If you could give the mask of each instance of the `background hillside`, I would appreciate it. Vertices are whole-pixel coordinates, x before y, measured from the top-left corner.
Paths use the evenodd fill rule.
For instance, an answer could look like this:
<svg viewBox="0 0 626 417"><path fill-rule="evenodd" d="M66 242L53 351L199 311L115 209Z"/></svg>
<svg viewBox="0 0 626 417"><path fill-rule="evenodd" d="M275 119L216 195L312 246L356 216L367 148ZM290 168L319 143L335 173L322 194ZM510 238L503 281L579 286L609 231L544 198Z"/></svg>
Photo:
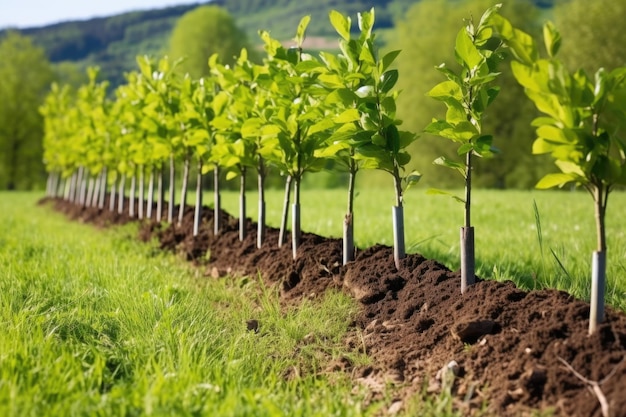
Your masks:
<svg viewBox="0 0 626 417"><path fill-rule="evenodd" d="M63 22L41 27L21 29L21 33L31 37L37 45L42 45L52 63L73 63L78 65L81 71L92 64L102 68L102 77L110 80L113 86L124 82L124 72L135 68L135 56L140 55L162 55L168 50L170 34L177 20L184 14L200 5L213 4L226 8L235 18L239 27L247 32L249 40L255 42L258 29L270 30L275 37L287 40L291 38L301 17L306 14L312 15L312 22L307 33L312 37L336 37L327 17L328 11L333 8L352 15L375 6L377 15L377 28L386 29L393 27L394 19L406 11L417 0L298 0L216 0L209 2L204 2L153 10L139 11L80 21Z"/></svg>
<svg viewBox="0 0 626 417"><path fill-rule="evenodd" d="M30 36L36 44L43 47L52 63L77 63L81 73L89 65L99 65L102 70L102 77L110 80L113 87L124 81L124 72L135 68L135 56L140 55L162 55L168 50L170 34L177 20L185 13L201 5L212 4L224 7L235 17L237 23L248 35L248 39L254 43L259 29L270 30L274 38L290 40L301 17L310 13L312 19L308 32L309 37L329 37L335 39L336 35L328 20L328 10L335 9L353 16L372 7L376 7L376 30L383 36L410 7L420 0L215 0L208 2L203 2L152 10L139 11L88 20L64 22L42 27L20 29L21 34ZM534 0L543 7L550 6L553 0Z"/></svg>

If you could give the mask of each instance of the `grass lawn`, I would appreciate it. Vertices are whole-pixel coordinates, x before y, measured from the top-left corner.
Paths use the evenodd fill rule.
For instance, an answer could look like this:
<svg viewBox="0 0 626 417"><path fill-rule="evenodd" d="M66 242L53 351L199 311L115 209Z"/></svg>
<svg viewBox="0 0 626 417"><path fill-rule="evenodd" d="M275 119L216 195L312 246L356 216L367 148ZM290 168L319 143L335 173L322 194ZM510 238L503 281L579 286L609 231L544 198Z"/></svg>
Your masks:
<svg viewBox="0 0 626 417"><path fill-rule="evenodd" d="M0 193L0 210L4 215L0 227L0 416L119 416L123 415L230 416L363 416L362 393L354 391L348 374L323 372L327 359L347 355L358 363L368 360L343 351L341 340L355 311L355 303L343 294L330 293L318 305L307 301L296 309L281 310L274 290L264 287L256 277L232 279L208 280L173 255L162 253L150 245L137 244L135 225L100 231L91 226L70 222L50 209L35 206L39 194ZM259 332L247 331L246 321L252 319L260 321Z"/></svg>
<svg viewBox="0 0 626 417"><path fill-rule="evenodd" d="M346 356L358 365L368 363L368 357L345 351L341 341L357 308L354 301L339 293L329 293L319 302L305 301L300 307L287 309L280 307L276 290L264 287L257 277L208 279L173 255L162 253L150 244L138 244L136 224L104 230L70 221L48 208L35 206L40 193L0 193L0 211L5 215L0 228L0 412L4 416L114 415L327 416L373 415L392 398L365 406L363 400L366 393L345 374L324 371L329 360ZM501 280L510 279L527 288L555 287L588 299L590 260L595 241L592 199L582 192L477 191L473 198L473 218L476 229L477 267L479 276ZM405 209L406 239L410 250L441 261L453 269L458 269L458 232L462 219L462 206L450 198L426 195L418 188L406 194ZM608 269L607 302L626 311L626 219L622 215L626 194L614 193L608 209ZM356 242L359 247L391 242L391 207L394 195L386 191L361 189L355 202ZM346 195L342 190L303 191L302 229L326 236L340 237ZM410 403L407 415L452 415L450 397L442 396ZM268 221L273 227L279 225L282 197L280 189L268 192ZM237 213L238 194L224 191L222 204L228 212ZM247 331L246 321L253 319L260 321L259 333ZM250 217L256 219L255 193L249 193Z"/></svg>

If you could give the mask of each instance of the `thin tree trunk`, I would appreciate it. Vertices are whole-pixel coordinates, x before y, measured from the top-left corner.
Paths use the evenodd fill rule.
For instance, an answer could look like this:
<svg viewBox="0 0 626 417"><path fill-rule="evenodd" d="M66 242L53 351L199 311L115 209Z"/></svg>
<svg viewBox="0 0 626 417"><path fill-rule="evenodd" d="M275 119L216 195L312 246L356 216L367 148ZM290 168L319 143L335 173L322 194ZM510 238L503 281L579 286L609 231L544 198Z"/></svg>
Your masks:
<svg viewBox="0 0 626 417"><path fill-rule="evenodd" d="M77 174L76 170L75 172L73 172L70 178L70 183L66 197L66 201L68 201L73 202L76 191Z"/></svg>
<svg viewBox="0 0 626 417"><path fill-rule="evenodd" d="M465 188L465 203L464 226L461 230L460 240L461 250L461 289L462 295L472 285L475 283L475 258L474 235L473 227L471 227L471 196L472 174L472 161L471 152L467 152L466 157Z"/></svg>
<svg viewBox="0 0 626 417"><path fill-rule="evenodd" d="M197 236L199 232L202 214L202 160L198 159L198 167L196 189L196 198L194 214L194 219L193 236Z"/></svg>
<svg viewBox="0 0 626 417"><path fill-rule="evenodd" d="M301 237L300 209L300 182L301 178L299 176L294 179L294 202L292 206L292 254L294 261L297 257L297 251L300 243Z"/></svg>
<svg viewBox="0 0 626 417"><path fill-rule="evenodd" d="M348 203L347 212L344 218L343 231L343 265L345 265L349 262L354 260L354 217L353 213L354 195L354 191L356 172L353 165L349 176L348 193Z"/></svg>
<svg viewBox="0 0 626 417"><path fill-rule="evenodd" d="M107 187L108 173L107 167L103 167L101 174L101 176L100 183L101 181L100 190L100 194L98 204L98 208L101 210L105 209L104 208L106 196Z"/></svg>
<svg viewBox="0 0 626 417"><path fill-rule="evenodd" d="M286 227L287 227L288 212L290 204L290 197L292 177L288 175L285 182L285 191L281 223L279 234L278 246L280 249L285 242Z"/></svg>
<svg viewBox="0 0 626 417"><path fill-rule="evenodd" d="M51 197L53 196L53 192L55 180L55 173L54 171L50 171L47 176L46 187L46 191L45 193L46 197Z"/></svg>
<svg viewBox="0 0 626 417"><path fill-rule="evenodd" d="M392 216L394 247L394 262L397 269L400 269L400 260L406 258L404 231L403 198L401 184L401 180L398 166L394 166L394 181L396 197L396 204L392 209Z"/></svg>
<svg viewBox="0 0 626 417"><path fill-rule="evenodd" d="M594 185L593 193L597 236L597 249L593 252L592 259L592 282L590 306L589 334L594 334L597 330L597 326L604 320L606 275L606 259L607 253L606 242L605 217L608 201L608 197L610 190L603 185Z"/></svg>
<svg viewBox="0 0 626 417"><path fill-rule="evenodd" d="M140 164L139 171L139 186L138 209L138 217L140 220L144 218L145 196L144 189L145 177L144 179L145 171L145 166Z"/></svg>
<svg viewBox="0 0 626 417"><path fill-rule="evenodd" d="M115 212L115 208L116 204L115 205L117 193L117 174L111 185L110 191L109 210L111 213Z"/></svg>
<svg viewBox="0 0 626 417"><path fill-rule="evenodd" d="M79 199L80 181L80 168L75 172L74 187L71 196L71 202L75 204L77 203Z"/></svg>
<svg viewBox="0 0 626 417"><path fill-rule="evenodd" d="M266 218L265 195L264 183L265 179L265 168L264 163L262 157L259 156L258 179L258 211L257 234L257 248L261 248L265 237L265 232L266 228L265 226Z"/></svg>
<svg viewBox="0 0 626 417"><path fill-rule="evenodd" d="M168 210L167 221L171 224L173 221L174 216L175 196L175 161L174 152L170 156L170 168L169 185Z"/></svg>
<svg viewBox="0 0 626 417"><path fill-rule="evenodd" d="M240 186L239 223L239 240L242 241L245 239L246 235L246 195L245 191L246 187L246 167L241 168Z"/></svg>
<svg viewBox="0 0 626 417"><path fill-rule="evenodd" d="M216 165L214 169L214 231L214 235L218 235L220 231L221 227L220 213L221 211L221 203L219 183L219 167Z"/></svg>
<svg viewBox="0 0 626 417"><path fill-rule="evenodd" d="M124 210L125 198L125 187L126 175L122 173L121 178L119 183L119 187L118 208L118 214L123 214Z"/></svg>
<svg viewBox="0 0 626 417"><path fill-rule="evenodd" d="M83 186L82 188L83 182L83 168L81 165L78 170L77 185L76 196L75 194L74 204L80 204L82 201L82 194Z"/></svg>
<svg viewBox="0 0 626 417"><path fill-rule="evenodd" d="M163 163L161 163L158 172L158 178L157 201L157 206L156 221L161 223L163 216L164 190L164 174Z"/></svg>
<svg viewBox="0 0 626 417"><path fill-rule="evenodd" d="M91 203L91 197L93 193L93 189L94 185L93 177L87 172L87 173L84 180L85 184L87 184L87 190L83 195L83 199L81 203L83 207L90 207Z"/></svg>
<svg viewBox="0 0 626 417"><path fill-rule="evenodd" d="M155 170L154 166L150 166L150 175L148 188L147 209L146 217L149 219L152 219L152 215L154 198L154 182Z"/></svg>
<svg viewBox="0 0 626 417"><path fill-rule="evenodd" d="M135 213L136 195L135 197L136 189L136 170L137 169L133 168L133 173L131 177L130 191L129 198L129 217L133 218L135 217Z"/></svg>
<svg viewBox="0 0 626 417"><path fill-rule="evenodd" d="M65 191L67 186L67 178L63 178L59 172L59 181L55 190L55 192L54 196L57 198L61 198L65 195Z"/></svg>
<svg viewBox="0 0 626 417"><path fill-rule="evenodd" d="M182 182L181 191L180 206L178 214L178 226L182 225L184 214L185 208L187 204L187 192L189 176L190 160L189 154L187 153L184 160L184 166Z"/></svg>
<svg viewBox="0 0 626 417"><path fill-rule="evenodd" d="M94 192L95 184L94 178L90 175L89 175L87 191L85 202L85 206L90 208L92 204L91 204Z"/></svg>
<svg viewBox="0 0 626 417"><path fill-rule="evenodd" d="M95 184L94 191L92 196L91 205L92 207L96 208L98 207L100 191L101 183L101 172L100 172L95 176L94 180Z"/></svg>

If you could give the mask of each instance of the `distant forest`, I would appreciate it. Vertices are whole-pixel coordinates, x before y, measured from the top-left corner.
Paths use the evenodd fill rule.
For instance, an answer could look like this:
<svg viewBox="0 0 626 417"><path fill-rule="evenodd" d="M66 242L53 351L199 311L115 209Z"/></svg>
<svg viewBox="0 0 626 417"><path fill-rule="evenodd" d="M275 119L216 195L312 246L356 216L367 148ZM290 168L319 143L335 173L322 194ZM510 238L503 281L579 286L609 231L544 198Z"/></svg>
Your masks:
<svg viewBox="0 0 626 417"><path fill-rule="evenodd" d="M161 55L167 52L170 34L178 18L187 12L199 6L209 4L222 6L235 17L238 24L247 34L253 43L259 29L270 30L274 38L288 40L293 36L300 18L305 15L312 15L312 21L307 32L309 36L336 38L336 34L328 21L327 14L331 8L353 16L362 11L375 7L376 13L376 29L383 32L394 27L394 22L419 0L215 0L211 1L151 10L137 11L112 16L80 21L63 22L47 26L21 29L20 33L32 37L35 43L43 47L52 63L70 62L77 65L82 72L87 66L98 65L101 69L102 77L108 79L114 87L124 82L124 73L135 68L135 56L140 55ZM551 7L554 0L533 0L540 7Z"/></svg>

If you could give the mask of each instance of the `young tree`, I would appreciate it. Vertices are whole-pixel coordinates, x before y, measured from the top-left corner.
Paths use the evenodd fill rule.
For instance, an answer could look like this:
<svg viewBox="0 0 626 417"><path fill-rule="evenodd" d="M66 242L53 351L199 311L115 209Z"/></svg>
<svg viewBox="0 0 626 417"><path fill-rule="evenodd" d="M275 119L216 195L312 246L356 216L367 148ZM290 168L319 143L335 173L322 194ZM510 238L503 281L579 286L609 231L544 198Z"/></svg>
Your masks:
<svg viewBox="0 0 626 417"><path fill-rule="evenodd" d="M253 68L248 61L247 52L244 48L233 68L219 64L215 54L210 61L212 72L221 90L215 99L228 101L226 105L226 112L213 120L212 125L218 129L215 145L213 149L213 157L216 162L227 170L226 179L230 180L238 177L240 181L239 237L242 242L246 236L246 178L247 170L257 168L256 151L256 142L254 137L246 136L242 134L243 125L254 116Z"/></svg>
<svg viewBox="0 0 626 417"><path fill-rule="evenodd" d="M215 115L213 106L215 95L214 77L209 77L193 80L187 75L182 83L181 92L181 111L177 117L181 127L181 142L184 146L185 162L183 181L181 192L181 209L179 213L178 223L182 224L184 208L186 203L186 194L189 171L189 164L191 159L195 159L197 165L196 184L196 197L194 215L193 235L197 236L199 232L202 212L202 193L203 175L212 167L209 162L214 142L215 128L211 125Z"/></svg>
<svg viewBox="0 0 626 417"><path fill-rule="evenodd" d="M360 168L375 168L385 170L393 175L396 194L396 206L393 211L394 231L394 251L396 266L405 254L402 200L402 195L408 185L417 181L420 177L416 172L404 177L402 172L410 158L404 149L417 137L409 132L399 132L396 126L401 122L395 118L397 93L392 90L398 78L398 71L389 68L400 51L391 51L379 59L374 42L375 36L372 32L375 21L374 9L358 14L360 34L356 40L351 38L351 19L336 11L330 11L330 21L341 38L339 45L342 53L338 56L322 53L322 58L329 71L320 75L320 80L330 91L323 104L340 109L339 114L331 120L338 126L328 140L328 146L318 152L318 156L331 157L347 170L349 174L347 214L344 219L344 237L343 260L344 264L354 258L353 220L354 189L356 174Z"/></svg>
<svg viewBox="0 0 626 417"><path fill-rule="evenodd" d="M444 62L452 68L456 65L454 54L442 45L454 45L462 20L472 15L477 19L488 8L494 4L493 0L423 0L414 2L404 15L398 20L389 34L385 33L387 44L403 51L393 63L401 75L396 86L402 93L398 98L398 117L404 121L405 130L421 131L432 118L445 118L445 107L436 101L424 98L430 89L442 80L440 73L431 69ZM523 90L508 71L504 71L492 84L499 87L498 105L490 108L488 117L483 120L483 128L495 136L496 145L503 151L490 160L476 159L474 184L482 187L513 188L528 188L549 171L551 162L546 158L533 157L527 152L528 146L527 139L532 133L531 121L536 115L536 108L525 98ZM424 186L447 188L458 186L458 175L452 170L443 170L438 166L432 164L433 160L442 155L454 155L457 147L454 142L442 140L435 135L425 133L420 136L419 143L408 149L412 156L409 168L416 167L423 175ZM511 1L501 10L501 14L510 19L513 24L532 34L538 33L537 23L546 11L538 9L532 1Z"/></svg>
<svg viewBox="0 0 626 417"><path fill-rule="evenodd" d="M597 246L592 257L592 288L589 333L594 333L604 316L604 298L606 275L606 255L607 251L605 221L609 194L617 186L626 184L626 138L623 132L626 125L626 67L622 66L612 70L598 69L592 78L581 69L571 73L556 56L561 44L561 36L553 24L549 22L544 25L544 42L548 57L541 58L535 43L529 35L514 28L506 19L500 19L495 26L509 46L517 59L510 64L514 75L529 97L544 115L533 121L537 136L532 148L534 154L551 154L560 172L546 175L537 183L537 188L561 187L567 184L581 186L589 192L594 202L597 237Z"/></svg>
<svg viewBox="0 0 626 417"><path fill-rule="evenodd" d="M276 110L271 117L271 123L276 127L280 158L271 161L293 180L294 202L292 206L292 244L293 258L296 258L301 235L300 218L300 188L302 177L305 172L321 170L325 161L315 156L316 149L320 148L328 136L328 130L332 125L332 121L329 125L323 102L315 92L320 89L317 79L319 73L324 71L323 65L312 56L303 52L302 45L310 18L306 16L300 21L295 38L296 46L287 50L276 40L271 38L268 32L262 31L261 36L269 56L268 64L270 76L266 79L263 87L271 92Z"/></svg>
<svg viewBox="0 0 626 417"><path fill-rule="evenodd" d="M147 57L141 57L137 60L144 81L147 87L147 93L145 99L145 105L143 109L142 127L148 134L148 138L153 149L152 156L158 170L157 221L161 221L164 202L163 172L165 163L169 162L170 170L170 191L168 217L168 222L173 221L173 206L175 202L174 186L175 170L175 163L181 152L181 146L178 134L180 127L176 122L175 116L179 111L180 105L179 80L174 70L179 61L171 62L167 57L160 59L156 65Z"/></svg>
<svg viewBox="0 0 626 417"><path fill-rule="evenodd" d="M434 163L456 170L463 176L465 184L464 197L456 199L464 203L464 225L461 229L460 243L461 253L461 293L465 292L467 288L475 283L475 262L474 229L471 223L471 201L473 157L490 157L493 152L492 146L493 136L485 133L482 122L485 111L497 96L500 89L491 85L497 77L497 64L502 58L500 51L502 43L499 39L494 38L490 20L499 9L499 4L488 9L482 16L477 26L470 18L456 36L455 55L461 71L454 71L444 64L436 68L448 79L437 85L427 94L431 97L444 102L447 108L446 119L435 120L425 128L426 132L449 139L458 144L457 154L465 159L464 164L443 156L437 159Z"/></svg>

